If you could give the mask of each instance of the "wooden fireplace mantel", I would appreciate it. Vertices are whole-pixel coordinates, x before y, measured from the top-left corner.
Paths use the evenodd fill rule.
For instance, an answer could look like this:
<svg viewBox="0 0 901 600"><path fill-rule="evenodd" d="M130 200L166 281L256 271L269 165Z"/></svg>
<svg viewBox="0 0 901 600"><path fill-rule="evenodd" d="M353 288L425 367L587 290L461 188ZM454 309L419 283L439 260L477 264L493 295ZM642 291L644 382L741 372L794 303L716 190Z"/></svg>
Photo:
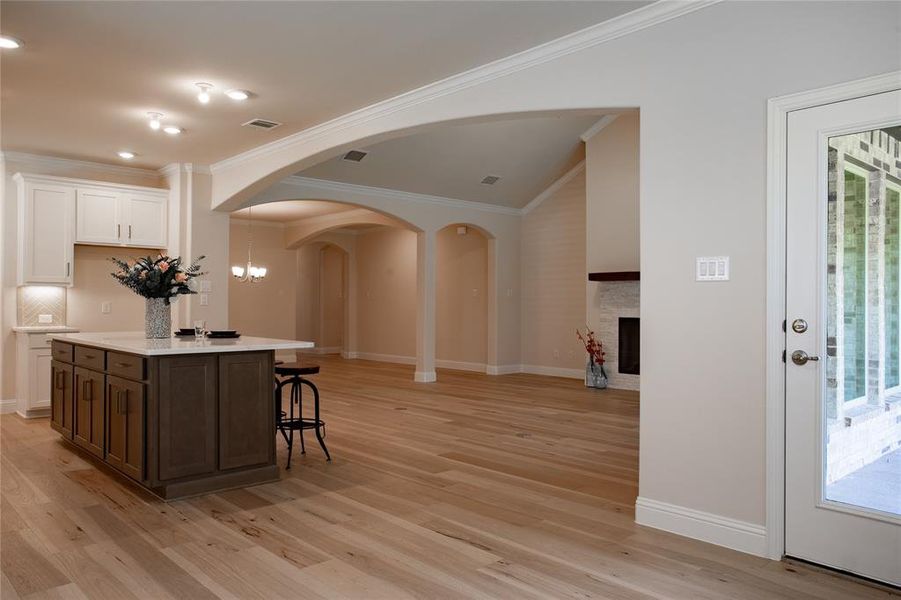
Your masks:
<svg viewBox="0 0 901 600"><path fill-rule="evenodd" d="M601 282L620 281L640 281L640 271L623 271L621 272L596 272L588 274L588 280L591 281Z"/></svg>

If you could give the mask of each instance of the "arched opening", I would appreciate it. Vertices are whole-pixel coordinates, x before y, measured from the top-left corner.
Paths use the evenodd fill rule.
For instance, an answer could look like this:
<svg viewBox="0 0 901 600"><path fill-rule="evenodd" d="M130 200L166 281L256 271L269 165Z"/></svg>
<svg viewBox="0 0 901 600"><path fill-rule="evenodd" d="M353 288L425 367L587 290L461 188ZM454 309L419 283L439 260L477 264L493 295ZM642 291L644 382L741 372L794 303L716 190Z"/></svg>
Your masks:
<svg viewBox="0 0 901 600"><path fill-rule="evenodd" d="M485 372L488 356L489 306L489 281L492 276L489 258L491 240L478 226L463 223L449 225L437 232L436 237L436 363L438 367Z"/></svg>

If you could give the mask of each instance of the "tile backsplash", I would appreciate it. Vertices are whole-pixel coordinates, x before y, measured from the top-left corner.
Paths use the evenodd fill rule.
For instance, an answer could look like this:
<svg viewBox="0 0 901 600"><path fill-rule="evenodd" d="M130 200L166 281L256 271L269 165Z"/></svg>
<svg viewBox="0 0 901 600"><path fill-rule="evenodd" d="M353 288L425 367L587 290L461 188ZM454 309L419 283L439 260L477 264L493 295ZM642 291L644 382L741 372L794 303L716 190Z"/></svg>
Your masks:
<svg viewBox="0 0 901 600"><path fill-rule="evenodd" d="M66 288L61 286L20 286L17 291L17 322L19 326L54 325L66 325ZM52 323L40 323L39 315L51 315Z"/></svg>

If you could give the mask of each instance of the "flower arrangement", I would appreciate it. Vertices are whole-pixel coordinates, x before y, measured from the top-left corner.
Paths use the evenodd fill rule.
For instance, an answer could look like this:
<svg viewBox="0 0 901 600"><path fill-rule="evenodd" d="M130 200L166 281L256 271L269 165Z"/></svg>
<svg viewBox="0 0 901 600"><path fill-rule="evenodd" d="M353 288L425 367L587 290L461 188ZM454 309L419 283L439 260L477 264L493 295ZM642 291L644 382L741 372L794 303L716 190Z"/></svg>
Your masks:
<svg viewBox="0 0 901 600"><path fill-rule="evenodd" d="M605 388L607 384L607 374L604 368L605 359L604 358L605 354L602 343L595 337L595 333L586 326L584 334L579 328L576 331L577 336L584 346L588 355L588 364L586 370L586 386L597 388Z"/></svg>
<svg viewBox="0 0 901 600"><path fill-rule="evenodd" d="M144 298L164 299L166 304L179 295L192 294L197 293L188 286L191 280L203 274L200 270L200 261L205 257L201 256L185 269L181 257L174 258L161 254L155 259L149 256L145 258L139 258L132 262L114 258L109 259L118 266L118 270L110 274L118 282Z"/></svg>
<svg viewBox="0 0 901 600"><path fill-rule="evenodd" d="M583 344L589 356L589 359L595 364L601 365L603 370L604 359L605 353L601 342L596 339L594 332L586 327L584 335L578 328L576 331L577 337Z"/></svg>

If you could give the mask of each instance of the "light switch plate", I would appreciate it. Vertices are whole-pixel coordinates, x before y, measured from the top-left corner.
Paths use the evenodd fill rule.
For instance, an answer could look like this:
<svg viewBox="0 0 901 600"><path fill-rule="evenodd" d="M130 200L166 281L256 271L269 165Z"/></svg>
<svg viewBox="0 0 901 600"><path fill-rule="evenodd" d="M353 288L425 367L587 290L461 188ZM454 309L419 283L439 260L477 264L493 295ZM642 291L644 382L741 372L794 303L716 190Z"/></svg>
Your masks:
<svg viewBox="0 0 901 600"><path fill-rule="evenodd" d="M728 281L730 278L730 258L727 256L715 256L711 257L696 257L696 281Z"/></svg>
<svg viewBox="0 0 901 600"><path fill-rule="evenodd" d="M203 292L211 292L212 290L212 284L211 280L201 280L200 283L200 291Z"/></svg>
<svg viewBox="0 0 901 600"><path fill-rule="evenodd" d="M111 313L111 302L109 301L105 301L101 303L101 313L103 314L107 314Z"/></svg>
<svg viewBox="0 0 901 600"><path fill-rule="evenodd" d="M51 324L53 321L53 315L51 314L39 314L38 317L38 323L41 324Z"/></svg>
<svg viewBox="0 0 901 600"><path fill-rule="evenodd" d="M209 295L205 293L201 293L200 295L199 293L199 301L201 306L208 306L209 304Z"/></svg>

